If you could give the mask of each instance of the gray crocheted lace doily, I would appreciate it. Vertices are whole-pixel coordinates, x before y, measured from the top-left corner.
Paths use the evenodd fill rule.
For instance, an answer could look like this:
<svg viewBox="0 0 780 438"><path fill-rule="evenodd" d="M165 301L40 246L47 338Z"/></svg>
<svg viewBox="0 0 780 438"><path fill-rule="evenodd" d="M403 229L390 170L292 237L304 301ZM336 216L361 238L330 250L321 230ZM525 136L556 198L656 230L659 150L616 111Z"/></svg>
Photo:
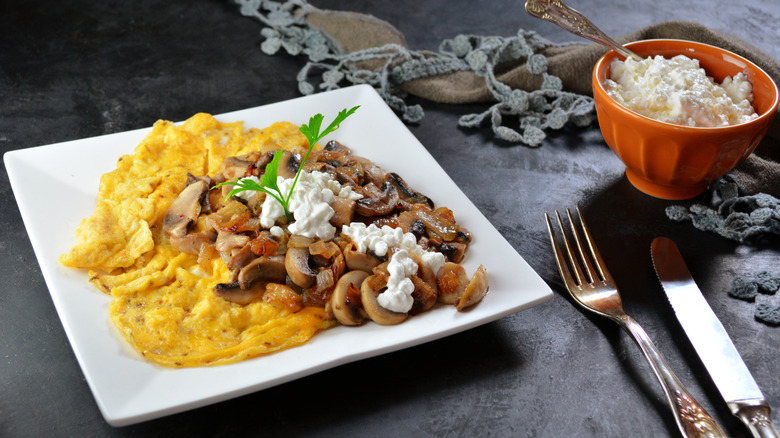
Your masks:
<svg viewBox="0 0 780 438"><path fill-rule="evenodd" d="M773 275L766 271L762 271L757 274L748 276L739 276L734 279L732 285L732 289L728 292L730 296L751 302L755 301L759 293L767 295L774 295L780 287L780 273ZM756 303L755 314L755 319L774 326L780 326L780 305L775 305L771 303Z"/></svg>
<svg viewBox="0 0 780 438"><path fill-rule="evenodd" d="M763 193L747 196L740 196L738 184L731 179L727 176L712 183L710 190L712 194L712 207L696 204L688 208L678 205L667 207L666 213L669 218L676 221L685 221L690 220L695 227L702 230L714 232L724 237L742 242L767 234L780 234L780 200L770 195Z"/></svg>
<svg viewBox="0 0 780 438"><path fill-rule="evenodd" d="M738 185L727 176L712 183L710 190L712 194L711 208L697 203L688 208L678 205L668 207L665 212L670 219L678 221L691 221L695 228L713 232L724 237L741 242L745 242L769 234L780 234L780 200L770 195L762 193L750 196L740 196ZM774 295L780 286L780 273L774 277L766 271L755 275L737 276L733 281L729 296L753 302L760 292L766 295ZM780 305L768 303L757 303L754 318L765 323L776 326L780 325Z"/></svg>
<svg viewBox="0 0 780 438"><path fill-rule="evenodd" d="M497 102L482 113L463 115L459 121L459 126L475 128L489 122L496 137L506 141L535 147L540 145L546 136L545 130L562 128L568 121L578 126L587 126L595 119L593 98L563 91L560 78L547 73L547 59L539 53L542 49L558 46L533 32L521 30L513 37L460 35L442 42L437 53L411 50L403 46L392 44L345 54L340 52L328 38L305 21L306 14L316 9L303 0L272 1L268 0L234 0L240 7L241 14L257 19L264 25L261 34L265 39L261 46L263 53L273 55L284 49L289 55L304 55L309 59L297 76L299 91L305 95L338 88L343 84L371 84L389 106L399 113L406 122L419 122L425 115L421 106L406 104L407 96L398 86L412 80L461 71L471 71L485 79L487 87ZM526 62L530 73L542 76L542 84L539 90L527 91L512 88L496 79L495 68L498 64L517 60ZM367 60L384 62L380 70L360 69L358 62ZM507 116L518 119L517 130L507 125ZM317 86L311 82L317 76Z"/></svg>

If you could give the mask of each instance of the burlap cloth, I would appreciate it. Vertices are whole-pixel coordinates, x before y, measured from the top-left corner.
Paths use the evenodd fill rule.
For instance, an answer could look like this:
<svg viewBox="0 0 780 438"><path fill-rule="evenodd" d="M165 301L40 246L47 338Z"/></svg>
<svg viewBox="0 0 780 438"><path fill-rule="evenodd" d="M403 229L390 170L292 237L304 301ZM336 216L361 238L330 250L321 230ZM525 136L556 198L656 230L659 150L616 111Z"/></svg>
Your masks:
<svg viewBox="0 0 780 438"><path fill-rule="evenodd" d="M315 10L307 15L306 19L310 26L323 32L344 54L392 43L407 47L404 36L391 24L368 15L339 11ZM736 53L754 62L770 75L776 83L780 83L780 63L749 43L735 37L714 31L698 23L685 21L668 21L646 27L615 39L621 44L638 40L659 38L682 39L714 45ZM730 174L746 194L765 193L780 198L780 124L780 117L776 117L766 137L756 152ZM413 95L436 102L455 103L490 102L493 98L483 79L471 71L456 72L417 79L401 84L400 88ZM542 53L548 60L547 72L560 78L565 91L592 96L590 72L598 59L607 51L602 45L582 43L546 48ZM515 89L534 90L540 88L540 76L529 73L524 62L499 66L496 78Z"/></svg>

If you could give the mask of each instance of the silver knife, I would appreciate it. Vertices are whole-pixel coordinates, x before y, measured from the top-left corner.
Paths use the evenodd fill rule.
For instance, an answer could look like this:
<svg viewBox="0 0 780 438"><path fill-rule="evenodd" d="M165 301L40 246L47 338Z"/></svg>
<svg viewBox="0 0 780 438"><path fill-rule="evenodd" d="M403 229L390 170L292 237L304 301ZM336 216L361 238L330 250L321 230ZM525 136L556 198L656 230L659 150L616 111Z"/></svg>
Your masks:
<svg viewBox="0 0 780 438"><path fill-rule="evenodd" d="M770 409L763 395L721 323L708 304L692 277L675 243L668 238L658 237L652 242L651 249L654 266L662 285L680 323L732 413L746 424L753 436L764 438L780 436L771 420Z"/></svg>

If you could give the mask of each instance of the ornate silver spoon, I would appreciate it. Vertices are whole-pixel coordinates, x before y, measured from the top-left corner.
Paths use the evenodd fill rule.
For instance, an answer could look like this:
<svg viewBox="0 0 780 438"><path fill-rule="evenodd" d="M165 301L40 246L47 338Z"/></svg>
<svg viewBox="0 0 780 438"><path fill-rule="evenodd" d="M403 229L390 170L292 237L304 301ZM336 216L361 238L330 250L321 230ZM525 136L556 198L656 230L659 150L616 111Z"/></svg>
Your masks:
<svg viewBox="0 0 780 438"><path fill-rule="evenodd" d="M526 11L532 16L549 21L572 33L608 47L626 58L631 58L637 61L644 59L616 42L597 27L578 11L570 7L559 0L526 0L525 5Z"/></svg>

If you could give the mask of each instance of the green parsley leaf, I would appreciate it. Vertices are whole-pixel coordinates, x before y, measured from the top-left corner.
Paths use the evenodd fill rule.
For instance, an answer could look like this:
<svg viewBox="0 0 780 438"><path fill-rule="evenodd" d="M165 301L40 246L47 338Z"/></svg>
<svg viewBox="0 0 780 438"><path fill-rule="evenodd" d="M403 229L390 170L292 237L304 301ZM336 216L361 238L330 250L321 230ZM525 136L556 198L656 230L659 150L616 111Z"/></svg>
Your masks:
<svg viewBox="0 0 780 438"><path fill-rule="evenodd" d="M228 194L228 198L247 190L261 191L273 197L282 205L287 220L290 221L289 202L305 163L315 144L325 136L338 129L343 121L361 106L356 106L350 109L342 109L335 119L324 131L320 132L324 116L319 113L311 117L308 124L303 124L299 129L309 142L309 148L305 156L301 161L293 182L285 198L277 184L278 168L285 152L281 150L275 151L272 161L266 165L264 173L260 178L259 183L251 179L245 178L218 184L214 187L235 186Z"/></svg>

